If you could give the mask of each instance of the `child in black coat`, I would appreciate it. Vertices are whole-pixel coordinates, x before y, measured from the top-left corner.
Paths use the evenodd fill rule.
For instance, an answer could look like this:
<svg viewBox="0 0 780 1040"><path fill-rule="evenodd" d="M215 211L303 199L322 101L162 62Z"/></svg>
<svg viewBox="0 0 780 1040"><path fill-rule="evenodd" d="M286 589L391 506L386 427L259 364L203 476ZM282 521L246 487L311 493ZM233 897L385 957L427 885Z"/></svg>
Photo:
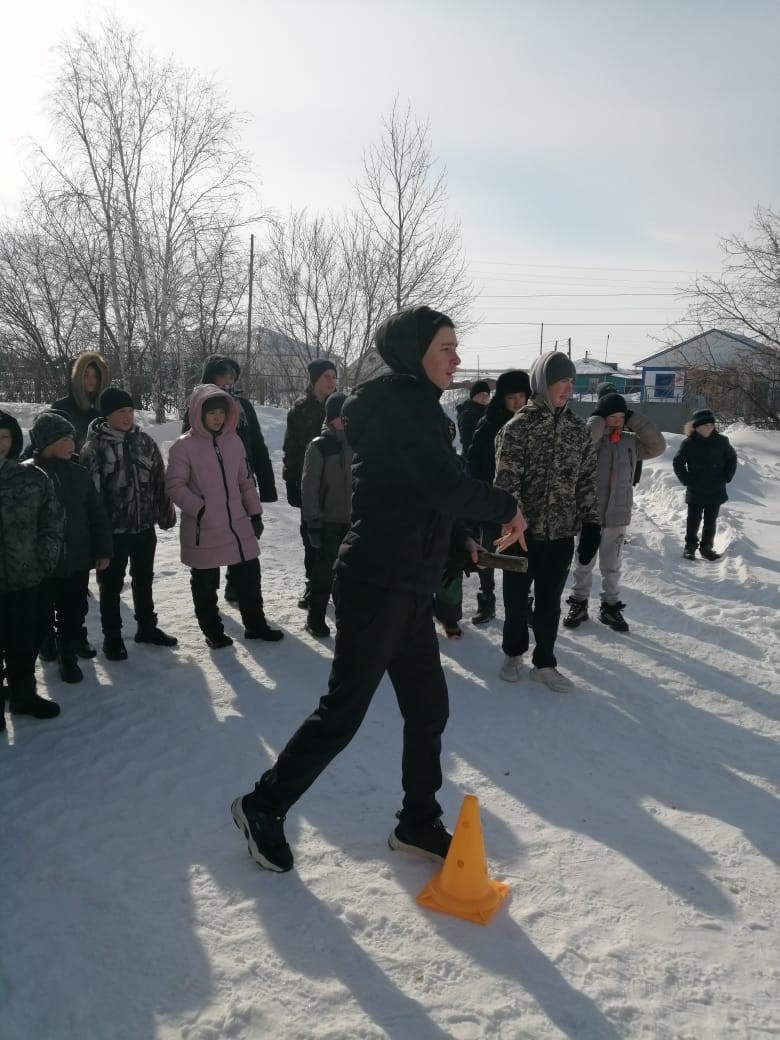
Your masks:
<svg viewBox="0 0 780 1040"><path fill-rule="evenodd" d="M715 417L709 409L703 409L694 413L685 427L686 436L673 460L674 473L686 488L685 500L688 505L684 558L694 560L697 547L702 557L711 562L721 557L713 548L717 519L721 504L728 500L726 485L733 479L737 464L737 456L728 439L715 430ZM701 539L698 534L702 524Z"/></svg>
<svg viewBox="0 0 780 1040"><path fill-rule="evenodd" d="M61 678L68 683L80 682L83 676L76 657L93 658L96 652L89 642L84 624L88 607L87 595L90 570L102 571L108 566L112 551L111 529L103 503L86 469L72 461L76 432L69 420L53 411L46 411L37 416L30 431L34 459L24 465L36 465L49 476L65 518L63 549L55 572L42 582L39 592L39 639L41 643L53 628L56 635L56 652Z"/></svg>

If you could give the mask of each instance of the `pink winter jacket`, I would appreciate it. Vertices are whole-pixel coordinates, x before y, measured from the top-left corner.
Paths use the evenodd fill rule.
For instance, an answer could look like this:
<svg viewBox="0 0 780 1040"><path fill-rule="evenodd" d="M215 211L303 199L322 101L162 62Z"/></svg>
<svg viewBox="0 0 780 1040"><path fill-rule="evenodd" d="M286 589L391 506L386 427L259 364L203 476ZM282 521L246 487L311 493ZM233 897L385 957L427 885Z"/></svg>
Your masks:
<svg viewBox="0 0 780 1040"><path fill-rule="evenodd" d="M180 535L182 563L196 569L209 569L253 559L259 555L259 546L249 517L262 514L262 505L247 463L244 446L236 431L239 415L237 401L211 383L194 387L188 409L190 429L170 447L165 490L181 511ZM214 437L204 426L201 413L204 402L215 395L228 400L228 412L222 431Z"/></svg>

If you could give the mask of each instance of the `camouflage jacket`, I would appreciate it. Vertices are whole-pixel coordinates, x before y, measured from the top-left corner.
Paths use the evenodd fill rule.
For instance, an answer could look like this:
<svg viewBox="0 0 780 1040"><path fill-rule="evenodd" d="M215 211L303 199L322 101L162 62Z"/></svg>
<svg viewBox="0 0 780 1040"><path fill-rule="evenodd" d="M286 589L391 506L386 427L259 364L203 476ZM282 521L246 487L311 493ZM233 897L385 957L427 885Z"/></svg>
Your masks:
<svg viewBox="0 0 780 1040"><path fill-rule="evenodd" d="M60 557L64 519L51 482L42 469L8 458L0 467L0 591L9 592L34 587L54 571Z"/></svg>
<svg viewBox="0 0 780 1040"><path fill-rule="evenodd" d="M495 485L513 493L534 537L545 541L575 536L584 522L599 524L599 513L596 494L596 456L591 435L584 422L566 409L553 410L543 399L535 397L497 433Z"/></svg>
<svg viewBox="0 0 780 1040"><path fill-rule="evenodd" d="M137 533L165 520L170 508L170 501L165 489L165 467L158 447L154 440L136 425L125 435L113 431L104 420L97 420L90 425L86 441L80 455L80 462L89 472L106 508L112 533Z"/></svg>

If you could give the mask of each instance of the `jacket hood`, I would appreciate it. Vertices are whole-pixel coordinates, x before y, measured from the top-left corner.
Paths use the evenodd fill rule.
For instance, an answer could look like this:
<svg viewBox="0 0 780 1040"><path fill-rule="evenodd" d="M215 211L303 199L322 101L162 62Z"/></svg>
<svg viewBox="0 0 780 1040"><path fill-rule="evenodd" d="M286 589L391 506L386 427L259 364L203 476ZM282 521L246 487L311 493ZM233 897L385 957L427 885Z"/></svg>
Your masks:
<svg viewBox="0 0 780 1040"><path fill-rule="evenodd" d="M438 328L452 326L451 320L446 316L426 306L418 306L409 308L392 315L380 324L375 334L375 343L377 351L382 359L393 372L422 378L441 396L441 391L428 380L422 365L422 358Z"/></svg>
<svg viewBox="0 0 780 1040"><path fill-rule="evenodd" d="M212 438L212 433L205 428L202 417L202 407L209 398L219 397L228 402L226 420L221 432L236 432L239 420L239 404L226 390L220 388L213 384L200 384L193 389L188 408L188 414L191 432L198 436Z"/></svg>
<svg viewBox="0 0 780 1040"><path fill-rule="evenodd" d="M512 418L515 413L510 412L505 406L503 402L503 396L495 395L488 404L485 414L485 420L493 426L500 428L504 425Z"/></svg>
<svg viewBox="0 0 780 1040"><path fill-rule="evenodd" d="M201 384L213 384L218 369L227 366L233 369L235 373L235 381L238 381L241 371L240 365L233 359L229 357L215 354L207 357L204 361L201 377Z"/></svg>
<svg viewBox="0 0 780 1040"><path fill-rule="evenodd" d="M8 429L11 433L11 446L6 459L16 459L21 454L23 446L23 436L20 425L14 416L4 411L0 411L0 428Z"/></svg>
<svg viewBox="0 0 780 1040"><path fill-rule="evenodd" d="M94 405L85 389L84 379L87 368L92 366L98 371L98 382L94 397L94 403L98 400L101 392L107 388L110 382L109 367L103 356L96 352L86 351L79 354L72 363L70 374L70 392L80 410L85 411Z"/></svg>
<svg viewBox="0 0 780 1040"><path fill-rule="evenodd" d="M567 358L560 352L555 351L541 355L534 363L530 372L530 383L532 398L555 414L556 409L551 402L547 380L547 374L551 362L559 363L558 358ZM567 406L565 406L557 411L565 411Z"/></svg>

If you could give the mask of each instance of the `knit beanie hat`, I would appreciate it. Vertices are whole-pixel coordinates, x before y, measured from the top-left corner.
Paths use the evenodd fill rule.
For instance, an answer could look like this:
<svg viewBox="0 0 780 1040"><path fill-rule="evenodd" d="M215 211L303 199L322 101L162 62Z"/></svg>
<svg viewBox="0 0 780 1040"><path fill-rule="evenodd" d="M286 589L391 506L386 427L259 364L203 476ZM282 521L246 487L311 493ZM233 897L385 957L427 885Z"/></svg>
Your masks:
<svg viewBox="0 0 780 1040"><path fill-rule="evenodd" d="M520 370L511 370L500 374L497 380L495 392L495 398L501 399L508 394L522 393L529 399L531 396L531 389L530 380L527 372Z"/></svg>
<svg viewBox="0 0 780 1040"><path fill-rule="evenodd" d="M337 372L335 364L330 360L322 358L318 358L310 362L307 367L312 388L324 373L331 370L335 373Z"/></svg>
<svg viewBox="0 0 780 1040"><path fill-rule="evenodd" d="M693 413L690 421L693 429L696 429L698 426L706 424L716 424L716 419L712 411L708 409L702 409Z"/></svg>
<svg viewBox="0 0 780 1040"><path fill-rule="evenodd" d="M490 393L491 389L489 383L485 380L477 380L471 386L469 395L472 400L477 394L484 393Z"/></svg>
<svg viewBox="0 0 780 1040"><path fill-rule="evenodd" d="M597 385L596 392L599 399L606 394L617 393L617 389L616 385L610 382L602 382Z"/></svg>
<svg viewBox="0 0 780 1040"><path fill-rule="evenodd" d="M71 422L55 411L44 411L36 417L30 430L30 437L33 447L39 451L43 451L48 446L65 437L69 436L75 438L75 429Z"/></svg>
<svg viewBox="0 0 780 1040"><path fill-rule="evenodd" d="M418 339L421 357L425 354L433 338L440 329L445 327L454 328L454 324L450 318L444 314L426 306L421 306L415 309Z"/></svg>
<svg viewBox="0 0 780 1040"><path fill-rule="evenodd" d="M230 401L228 397L220 394L212 396L206 399L202 406L201 413L204 416L211 411L222 410L227 414L230 409Z"/></svg>
<svg viewBox="0 0 780 1040"><path fill-rule="evenodd" d="M545 373L545 379L547 387L563 379L573 379L576 375L576 369L574 364L568 356L561 352L554 352L550 356L547 362Z"/></svg>
<svg viewBox="0 0 780 1040"><path fill-rule="evenodd" d="M593 414L606 418L611 415L618 413L626 414L628 410L626 402L624 397L617 393L607 393L599 399Z"/></svg>
<svg viewBox="0 0 780 1040"><path fill-rule="evenodd" d="M128 407L135 408L133 400L130 394L126 391L117 387L109 387L101 393L99 400L99 408L104 418L122 408Z"/></svg>
<svg viewBox="0 0 780 1040"><path fill-rule="evenodd" d="M341 416L342 408L348 394L341 392L333 392L327 399L325 403L325 411L326 421L330 423Z"/></svg>

